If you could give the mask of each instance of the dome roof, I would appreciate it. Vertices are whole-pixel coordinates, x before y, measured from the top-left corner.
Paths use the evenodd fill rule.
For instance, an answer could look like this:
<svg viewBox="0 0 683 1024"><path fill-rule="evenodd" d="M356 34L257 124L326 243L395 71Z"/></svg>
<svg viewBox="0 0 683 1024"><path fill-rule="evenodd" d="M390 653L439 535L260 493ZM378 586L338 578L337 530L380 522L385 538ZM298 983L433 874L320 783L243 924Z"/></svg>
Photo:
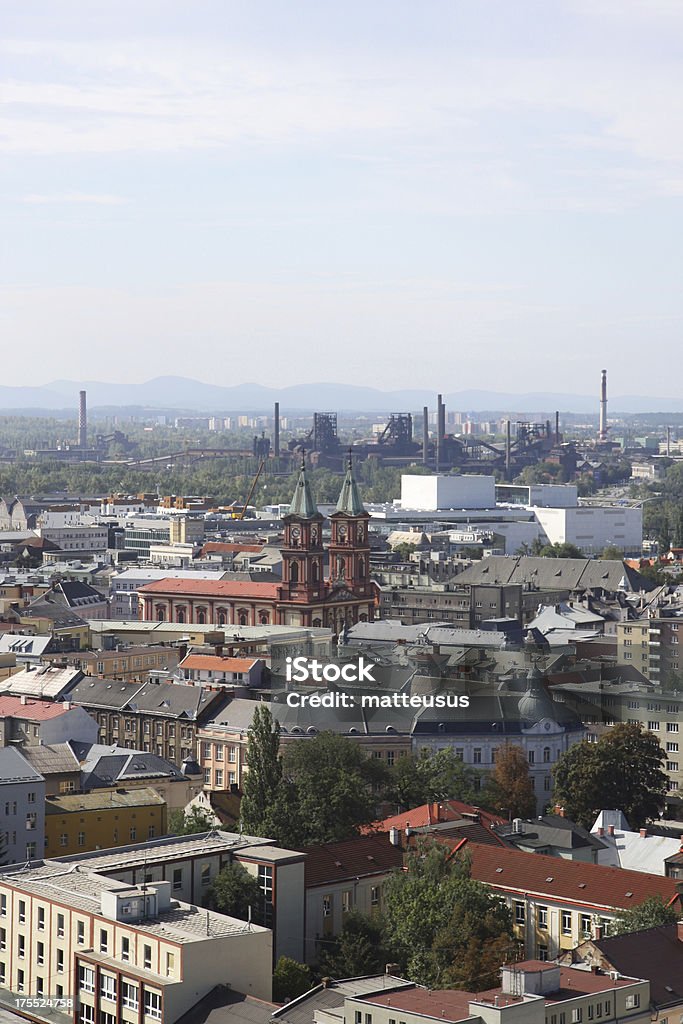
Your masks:
<svg viewBox="0 0 683 1024"><path fill-rule="evenodd" d="M527 686L526 690L519 700L518 707L520 717L524 722L536 723L545 718L556 718L555 704L543 686L543 678L538 668L534 666L527 675Z"/></svg>

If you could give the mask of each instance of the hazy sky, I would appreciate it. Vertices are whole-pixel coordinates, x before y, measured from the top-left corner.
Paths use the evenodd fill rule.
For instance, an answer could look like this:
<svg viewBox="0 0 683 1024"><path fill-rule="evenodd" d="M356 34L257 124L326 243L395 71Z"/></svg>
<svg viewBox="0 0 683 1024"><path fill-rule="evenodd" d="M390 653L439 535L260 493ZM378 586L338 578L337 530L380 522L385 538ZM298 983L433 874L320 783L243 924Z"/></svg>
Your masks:
<svg viewBox="0 0 683 1024"><path fill-rule="evenodd" d="M224 385L257 379L269 385L332 380L395 388L595 391L601 366L609 367L612 393L675 394L679 388L665 370L679 356L682 321L683 151L683 3L679 0L343 0L58 0L5 3L0 12L0 191L2 238L0 326L5 353L2 384L37 384L60 378L127 381L173 372Z"/></svg>

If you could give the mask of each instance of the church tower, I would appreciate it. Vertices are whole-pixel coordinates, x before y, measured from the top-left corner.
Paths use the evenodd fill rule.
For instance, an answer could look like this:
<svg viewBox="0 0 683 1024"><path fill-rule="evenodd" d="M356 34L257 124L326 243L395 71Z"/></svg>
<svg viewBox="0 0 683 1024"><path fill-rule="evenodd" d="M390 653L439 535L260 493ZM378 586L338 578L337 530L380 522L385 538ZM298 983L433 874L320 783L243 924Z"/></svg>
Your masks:
<svg viewBox="0 0 683 1024"><path fill-rule="evenodd" d="M285 601L308 604L321 598L324 589L322 531L323 517L317 508L306 472L304 454L298 479L288 514L284 518L284 543L282 548L283 566L283 597Z"/></svg>
<svg viewBox="0 0 683 1024"><path fill-rule="evenodd" d="M329 577L332 586L343 586L357 598L373 597L374 593L370 580L369 562L370 550L368 535L368 525L370 516L363 506L358 487L353 475L351 452L349 452L346 474L335 510L330 516L331 528L331 541L329 547Z"/></svg>

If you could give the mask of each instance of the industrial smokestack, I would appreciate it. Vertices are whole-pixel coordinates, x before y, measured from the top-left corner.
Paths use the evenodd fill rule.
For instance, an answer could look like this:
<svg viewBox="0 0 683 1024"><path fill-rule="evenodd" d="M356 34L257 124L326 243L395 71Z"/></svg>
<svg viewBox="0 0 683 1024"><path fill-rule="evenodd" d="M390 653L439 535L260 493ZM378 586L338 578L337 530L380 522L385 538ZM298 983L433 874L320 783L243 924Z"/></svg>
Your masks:
<svg viewBox="0 0 683 1024"><path fill-rule="evenodd" d="M274 457L279 459L280 451L280 423L279 402L274 402Z"/></svg>
<svg viewBox="0 0 683 1024"><path fill-rule="evenodd" d="M559 445L560 441L559 418L559 411L555 411L555 445Z"/></svg>
<svg viewBox="0 0 683 1024"><path fill-rule="evenodd" d="M442 395L438 393L437 398L436 431L435 462L435 470L438 474L440 468L442 444L441 421L442 399Z"/></svg>
<svg viewBox="0 0 683 1024"><path fill-rule="evenodd" d="M599 428L598 437L600 441L607 441L607 435L607 369L601 370L601 392L600 407Z"/></svg>
<svg viewBox="0 0 683 1024"><path fill-rule="evenodd" d="M79 392L79 412L78 435L78 444L81 449L87 448L87 415L86 392L84 389Z"/></svg>
<svg viewBox="0 0 683 1024"><path fill-rule="evenodd" d="M446 408L441 396L439 396L439 430L440 438L442 442L446 435Z"/></svg>
<svg viewBox="0 0 683 1024"><path fill-rule="evenodd" d="M422 442L422 458L423 464L428 464L429 438L429 411L426 405L423 409L423 419Z"/></svg>
<svg viewBox="0 0 683 1024"><path fill-rule="evenodd" d="M506 424L506 436L505 459L505 477L507 482L510 482L511 476L511 421L508 417Z"/></svg>

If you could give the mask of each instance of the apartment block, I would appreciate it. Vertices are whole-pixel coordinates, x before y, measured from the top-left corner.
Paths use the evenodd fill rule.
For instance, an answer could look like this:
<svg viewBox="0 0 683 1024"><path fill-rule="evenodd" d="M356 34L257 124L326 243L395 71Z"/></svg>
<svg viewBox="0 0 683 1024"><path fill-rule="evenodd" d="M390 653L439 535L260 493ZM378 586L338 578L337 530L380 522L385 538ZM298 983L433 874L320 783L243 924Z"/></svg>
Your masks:
<svg viewBox="0 0 683 1024"><path fill-rule="evenodd" d="M38 771L23 757L19 750L9 747L0 748L0 827L4 832L5 845L4 856L6 863L24 862L43 856L44 849L45 793L45 781Z"/></svg>
<svg viewBox="0 0 683 1024"><path fill-rule="evenodd" d="M28 996L27 1016L39 1020L47 1011L33 1008L36 999L63 1000L63 1010L78 1024L172 1024L218 985L228 985L241 992L265 999L270 997L272 935L265 929L173 899L170 883L128 885L100 875L81 866L44 861L29 869L9 869L0 878L0 989L5 998Z"/></svg>
<svg viewBox="0 0 683 1024"><path fill-rule="evenodd" d="M113 848L135 842L142 842L167 834L167 809L165 801L154 789L148 787L137 789L100 789L93 792L50 796L45 800L45 856L51 857L86 851Z"/></svg>

